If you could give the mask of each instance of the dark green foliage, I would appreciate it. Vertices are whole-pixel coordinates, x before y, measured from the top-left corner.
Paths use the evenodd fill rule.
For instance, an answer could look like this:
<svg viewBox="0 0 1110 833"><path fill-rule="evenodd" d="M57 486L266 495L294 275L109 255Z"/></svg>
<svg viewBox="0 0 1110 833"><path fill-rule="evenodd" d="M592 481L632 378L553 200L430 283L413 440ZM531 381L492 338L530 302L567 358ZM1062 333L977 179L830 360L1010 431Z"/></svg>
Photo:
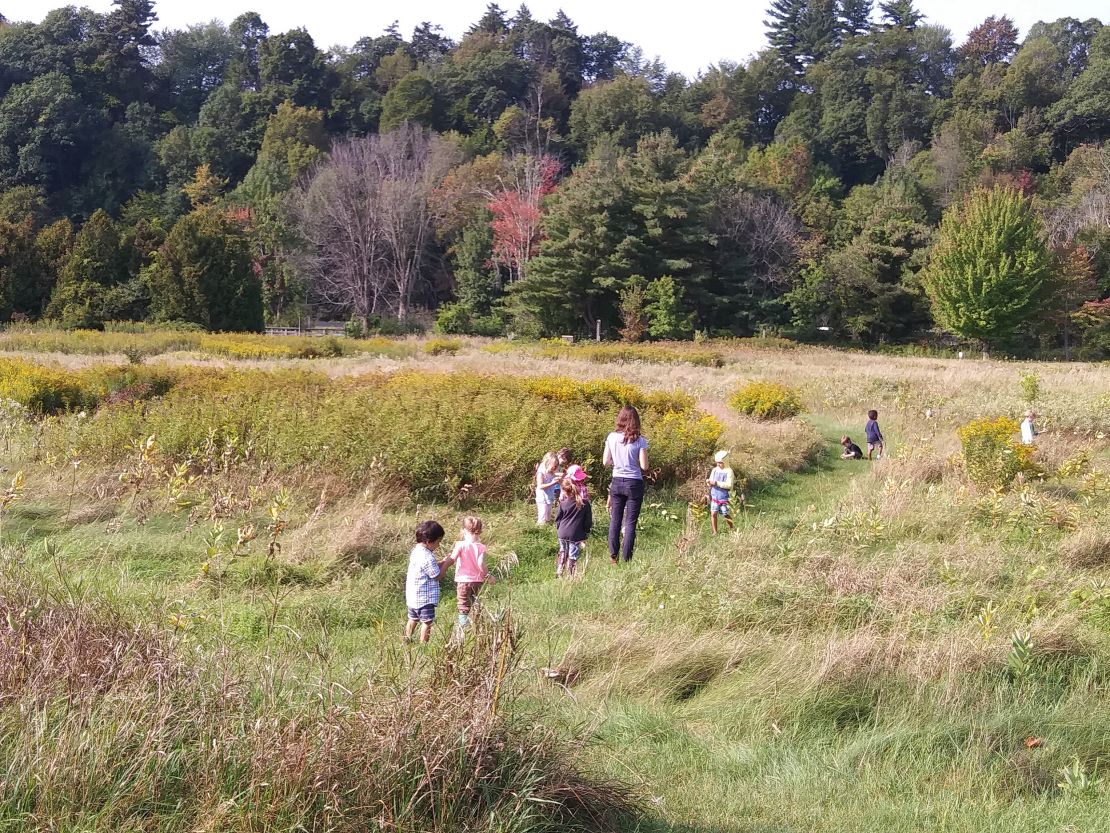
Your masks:
<svg viewBox="0 0 1110 833"><path fill-rule="evenodd" d="M707 294L709 235L694 195L683 179L690 162L669 132L644 138L632 154L623 153L607 143L555 193L547 216L546 237L526 279L514 287L514 300L536 316L550 333L592 328L599 319L606 328L618 325L617 309L619 292L633 275L649 280L669 274L686 287L696 307Z"/></svg>
<svg viewBox="0 0 1110 833"><path fill-rule="evenodd" d="M224 214L213 208L204 208L185 216L175 225L143 276L149 289L151 313L155 321L184 320L215 331L260 331L264 325L260 285L253 272L248 240L240 228Z"/></svg>
<svg viewBox="0 0 1110 833"><path fill-rule="evenodd" d="M768 47L744 61L723 60L688 80L609 32L586 33L562 11L545 21L524 6L511 12L491 3L457 43L434 21L421 22L408 37L395 24L346 46L322 50L303 27L273 32L258 13L157 33L154 0L118 0L106 11L61 7L37 22L0 26L0 317L40 317L47 312L72 325L97 326L106 319L172 315L142 281L175 225L198 205L230 218L243 239L268 322L291 323L314 315L348 319L353 311L309 291L305 265L315 257L289 197L343 138L388 131L410 122L446 135L441 150L467 161L444 182L420 182L420 193L434 193L411 302L442 310L438 326L449 332L550 334L620 328L619 298L635 275L643 279L645 337L687 337L691 329L747 335L777 327L869 343L921 338L931 325L918 275L943 211L977 187L1012 187L1035 199L1056 251L1083 247L1090 259L1096 304L1110 291L1110 237L1106 236L1110 124L1110 31L1097 19L1062 18L1033 25L1024 41L1000 8L955 47L949 30L926 20L913 0L767 0ZM518 224L534 241L510 274L502 274L492 254L489 205L499 199L501 240ZM1023 328L1016 338L1071 350L1072 337L1100 331L1063 315L1061 326ZM71 263L71 248L105 238L106 220L116 227L118 258L99 253L82 272ZM519 173L516 157L558 159L559 175L538 185ZM393 280L371 265L390 244L381 240L363 254L376 282ZM1057 291L1068 281L1055 266L1047 278ZM111 279L101 269L109 260L121 263ZM244 286L233 271L228 298Z"/></svg>
<svg viewBox="0 0 1110 833"><path fill-rule="evenodd" d="M128 281L127 257L121 246L119 228L104 211L97 211L84 225L74 238L73 245L61 266L56 286L46 313L48 317L57 320L62 326L77 328L98 328L116 312L119 301L110 291Z"/></svg>
<svg viewBox="0 0 1110 833"><path fill-rule="evenodd" d="M1097 142L1110 138L1110 27L1103 27L1091 43L1087 67L1068 86L1063 98L1048 111L1048 120L1053 124L1058 141L1069 147L1087 141Z"/></svg>

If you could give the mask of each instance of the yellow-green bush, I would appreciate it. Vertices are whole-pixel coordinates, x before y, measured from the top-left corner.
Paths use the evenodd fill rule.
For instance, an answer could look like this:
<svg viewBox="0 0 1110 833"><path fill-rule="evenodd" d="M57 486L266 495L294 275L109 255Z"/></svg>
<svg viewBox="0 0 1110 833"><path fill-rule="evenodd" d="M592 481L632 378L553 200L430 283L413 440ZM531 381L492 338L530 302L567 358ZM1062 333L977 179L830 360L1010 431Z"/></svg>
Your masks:
<svg viewBox="0 0 1110 833"><path fill-rule="evenodd" d="M179 374L176 370L135 366L96 366L73 371L22 360L0 358L0 398L15 401L35 414L44 415L97 407L100 403L113 399L144 399L165 394L175 383Z"/></svg>
<svg viewBox="0 0 1110 833"><path fill-rule="evenodd" d="M46 438L47 451L59 454L74 445L82 456L111 460L125 454L132 440L155 435L158 450L168 461L197 461L216 448L250 449L251 458L283 470L315 468L363 482L375 476L408 491L417 499L498 500L527 494L535 465L545 452L567 444L578 452L596 479L606 476L599 464L603 442L621 405L629 401L641 409L645 432L653 441L653 473L660 483L678 482L692 475L712 451L722 429L717 421L694 410L692 399L681 394L650 394L616 381L578 383L571 380L415 372L370 375L335 381L321 374L293 371L227 370L186 367L159 396L110 399L90 419L59 423ZM62 379L78 374L59 371Z"/></svg>
<svg viewBox="0 0 1110 833"><path fill-rule="evenodd" d="M962 444L962 454L965 470L971 481L984 488L1002 488L1008 485L1021 473L1030 473L1035 470L1032 459L1033 449L1016 441L1015 436L1019 431L1019 425L1015 420L1005 417L976 419L961 427L957 432Z"/></svg>
<svg viewBox="0 0 1110 833"><path fill-rule="evenodd" d="M462 348L462 342L454 339L442 339L438 338L427 341L424 345L424 352L431 356L446 355L456 355Z"/></svg>
<svg viewBox="0 0 1110 833"><path fill-rule="evenodd" d="M330 358L344 355L371 354L400 358L415 355L416 349L412 343L380 337L364 339L306 336L269 336L253 333L226 333L212 334L190 330L117 331L67 330L16 328L0 333L0 351L45 352L85 355L105 355L122 354L140 359L171 352L186 351L240 360L268 360Z"/></svg>
<svg viewBox="0 0 1110 833"><path fill-rule="evenodd" d="M685 342L669 342L640 344L588 343L572 344L559 341L550 341L531 348L538 355L552 358L575 359L599 364L640 362L655 364L690 364L709 367L721 367L725 362L720 353Z"/></svg>
<svg viewBox="0 0 1110 833"><path fill-rule="evenodd" d="M740 413L763 420L776 420L790 418L802 412L804 408L800 395L795 389L777 382L750 382L736 390L730 398L728 403Z"/></svg>

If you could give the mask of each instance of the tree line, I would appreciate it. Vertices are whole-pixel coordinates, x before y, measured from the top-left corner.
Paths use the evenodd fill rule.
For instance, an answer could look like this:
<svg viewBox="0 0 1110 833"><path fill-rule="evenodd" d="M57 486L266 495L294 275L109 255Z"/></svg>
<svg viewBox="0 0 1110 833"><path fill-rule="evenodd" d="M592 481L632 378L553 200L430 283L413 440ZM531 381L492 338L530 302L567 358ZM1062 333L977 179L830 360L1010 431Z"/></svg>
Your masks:
<svg viewBox="0 0 1110 833"><path fill-rule="evenodd" d="M1022 37L1008 17L992 15L960 41L906 0L773 0L766 13L767 47L744 62L722 61L690 80L609 33L583 34L565 14L546 21L491 5L456 43L429 21L406 37L394 26L342 49L320 50L304 28L273 34L259 14L159 32L152 0L117 0L107 14L65 6L36 24L0 20L0 320L48 319L70 327L97 327L114 320L186 321L214 330L249 329L316 316L349 319L353 330L404 327L418 310L434 310L441 330L458 333L543 335L603 331L631 339L768 332L873 345L956 337L1016 352L1036 349L1097 358L1110 351L1110 26L1071 18L1039 23Z"/></svg>

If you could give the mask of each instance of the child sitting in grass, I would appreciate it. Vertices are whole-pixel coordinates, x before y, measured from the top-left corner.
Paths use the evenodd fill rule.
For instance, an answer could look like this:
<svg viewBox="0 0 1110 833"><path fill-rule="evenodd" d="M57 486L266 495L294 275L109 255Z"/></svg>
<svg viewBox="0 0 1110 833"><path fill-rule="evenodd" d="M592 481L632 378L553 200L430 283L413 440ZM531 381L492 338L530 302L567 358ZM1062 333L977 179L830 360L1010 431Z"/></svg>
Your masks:
<svg viewBox="0 0 1110 833"><path fill-rule="evenodd" d="M730 529L734 529L734 524L730 516L730 507L731 491L734 487L735 479L733 470L726 463L728 451L722 450L715 454L715 465L706 481L710 488L709 503L712 531L713 535L718 535L718 516L724 517Z"/></svg>
<svg viewBox="0 0 1110 833"><path fill-rule="evenodd" d="M537 525L544 525L550 523L552 519L552 514L560 479L557 473L558 463L556 454L552 452L547 452L542 459L536 470L535 481L535 489L537 512Z"/></svg>
<svg viewBox="0 0 1110 833"><path fill-rule="evenodd" d="M865 438L867 442L867 456L868 460L873 459L873 454L877 452L876 459L882 459L884 451L884 439L877 421L878 413L875 409L868 411L868 419L865 425Z"/></svg>
<svg viewBox="0 0 1110 833"><path fill-rule="evenodd" d="M408 619L404 635L405 642L411 641L414 631L419 623L421 643L428 643L435 618L435 610L440 598L440 580L446 569L454 563L454 555L437 562L436 553L445 535L443 527L433 520L427 520L418 525L415 535L417 543L410 554L406 583L406 602L408 610Z"/></svg>
<svg viewBox="0 0 1110 833"><path fill-rule="evenodd" d="M462 539L455 544L451 556L455 563L455 579L457 588L458 624L460 631L466 627L471 609L477 598L478 592L485 583L493 584L497 581L488 571L485 565L486 546L479 540L483 529L483 520L474 516L466 516L462 523Z"/></svg>
<svg viewBox="0 0 1110 833"><path fill-rule="evenodd" d="M556 577L575 574L577 562L593 526L592 511L585 482L588 476L579 465L571 465L568 470L561 484L561 492L556 523L558 542L558 553L556 569Z"/></svg>
<svg viewBox="0 0 1110 833"><path fill-rule="evenodd" d="M852 442L849 437L846 435L841 437L841 444L843 448L842 459L863 459L863 453L860 447Z"/></svg>

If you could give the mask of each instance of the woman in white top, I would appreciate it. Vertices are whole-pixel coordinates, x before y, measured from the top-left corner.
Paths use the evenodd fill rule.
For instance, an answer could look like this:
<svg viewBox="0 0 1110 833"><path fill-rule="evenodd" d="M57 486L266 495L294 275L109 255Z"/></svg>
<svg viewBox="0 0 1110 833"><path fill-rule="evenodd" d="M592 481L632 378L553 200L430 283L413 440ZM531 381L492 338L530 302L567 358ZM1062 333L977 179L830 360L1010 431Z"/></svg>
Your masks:
<svg viewBox="0 0 1110 833"><path fill-rule="evenodd" d="M636 528L643 501L645 487L643 474L649 465L647 452L648 441L641 433L641 423L638 411L633 406L624 406L618 415L614 432L610 433L606 439L603 460L604 465L614 467L607 504L610 512L610 523L608 540L610 557L615 565L618 561L618 551L625 562L631 561L635 540Z"/></svg>

